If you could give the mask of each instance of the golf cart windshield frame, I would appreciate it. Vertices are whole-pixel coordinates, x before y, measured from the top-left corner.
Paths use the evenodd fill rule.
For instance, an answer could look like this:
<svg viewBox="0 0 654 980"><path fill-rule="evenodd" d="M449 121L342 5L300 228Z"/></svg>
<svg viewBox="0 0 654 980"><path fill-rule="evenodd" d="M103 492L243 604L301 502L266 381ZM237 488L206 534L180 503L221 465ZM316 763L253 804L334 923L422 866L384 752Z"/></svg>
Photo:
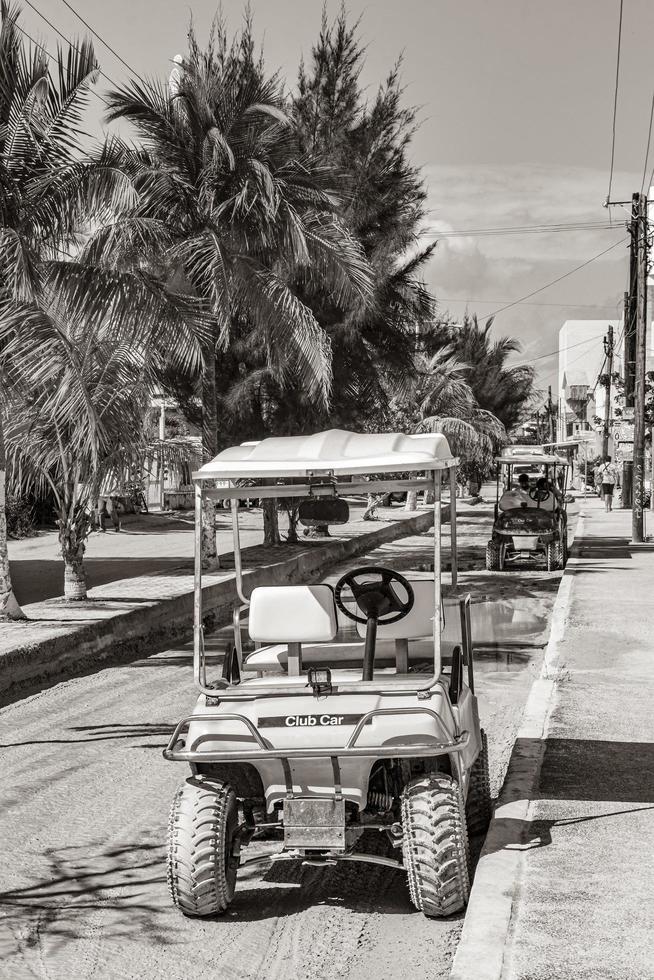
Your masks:
<svg viewBox="0 0 654 980"><path fill-rule="evenodd" d="M545 467L544 476L549 480L549 470L552 469L552 484L556 483L557 468L562 468L564 475L563 484L560 488L562 499L559 503L559 509L566 510L565 496L567 491L569 463L563 458L544 454L538 455L521 454L514 456L503 456L497 458L495 518L497 518L500 499L504 490L510 490L513 480L513 470L515 466L522 466L529 465L535 467ZM506 480L502 480L502 473L506 473Z"/></svg>
<svg viewBox="0 0 654 980"><path fill-rule="evenodd" d="M207 681L204 641L201 549L203 504L206 499L230 499L234 550L235 582L237 597L233 610L234 642L239 668L243 669L241 630L241 613L249 607L249 600L244 591L238 507L239 501L248 499L326 497L351 496L398 491L433 490L434 610L441 609L441 554L442 534L441 473L449 471L450 501L452 585L457 585L456 524L456 470L458 459L451 458L422 464L420 472L427 472L427 476L407 479L390 477L382 480L364 480L360 468L352 482L340 481L331 471L321 471L308 475L305 483L297 484L297 477L280 478L275 478L275 485L235 486L238 474L229 473L230 487L215 488L214 479L222 479L220 474L205 477L194 472L195 504L194 625L194 682L201 693L214 698L228 693L229 700L250 700L258 695L273 696L297 695L298 687L285 681L259 689L249 685L244 688L223 678ZM338 692L351 694L374 691L401 694L409 690L429 690L439 681L435 671L422 683L417 683L419 675L407 676L406 684L384 685L383 680L364 681L360 680L338 684ZM442 620L441 615L433 615L434 664L440 663ZM338 477L347 477L347 473L339 472Z"/></svg>

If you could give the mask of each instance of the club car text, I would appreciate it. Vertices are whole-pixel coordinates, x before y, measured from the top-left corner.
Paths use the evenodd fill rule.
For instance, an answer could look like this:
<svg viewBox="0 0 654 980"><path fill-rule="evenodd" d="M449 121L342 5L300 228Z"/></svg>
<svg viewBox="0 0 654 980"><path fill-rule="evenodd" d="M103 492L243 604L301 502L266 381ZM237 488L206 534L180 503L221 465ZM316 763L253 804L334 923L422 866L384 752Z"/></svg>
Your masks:
<svg viewBox="0 0 654 980"><path fill-rule="evenodd" d="M337 715L325 713L321 714L277 716L259 718L259 727L326 727L344 725L356 725L360 720L362 715L341 714Z"/></svg>

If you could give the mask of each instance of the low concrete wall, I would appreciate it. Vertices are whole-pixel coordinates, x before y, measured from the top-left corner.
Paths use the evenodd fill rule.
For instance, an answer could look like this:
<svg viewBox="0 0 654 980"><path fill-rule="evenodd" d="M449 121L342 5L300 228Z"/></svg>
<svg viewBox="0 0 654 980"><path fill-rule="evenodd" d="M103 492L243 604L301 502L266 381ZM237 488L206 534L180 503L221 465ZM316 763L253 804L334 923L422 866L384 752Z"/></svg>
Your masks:
<svg viewBox="0 0 654 980"><path fill-rule="evenodd" d="M94 602L85 604L83 621L43 622L48 604L39 604L39 620L25 625L25 640L21 642L17 631L15 645L0 652L0 694L5 701L17 696L28 687L47 686L63 676L86 673L109 661L124 661L137 658L189 637L192 624L193 606L192 576L185 572L139 577L96 588L89 593ZM398 538L426 531L433 525L432 510L410 518L402 518L368 532L345 539L333 539L301 551L297 556L243 572L246 594L258 585L309 582L319 579L328 566L371 550ZM203 587L204 614L213 614L217 625L225 625L231 621L232 608L236 600L235 580L233 574Z"/></svg>

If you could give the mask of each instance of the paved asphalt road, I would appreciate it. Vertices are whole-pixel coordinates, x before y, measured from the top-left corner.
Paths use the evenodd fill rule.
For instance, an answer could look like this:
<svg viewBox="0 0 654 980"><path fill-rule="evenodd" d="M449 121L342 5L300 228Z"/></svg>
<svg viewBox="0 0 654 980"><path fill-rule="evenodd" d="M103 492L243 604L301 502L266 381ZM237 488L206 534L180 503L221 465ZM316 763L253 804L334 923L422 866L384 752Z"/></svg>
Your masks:
<svg viewBox="0 0 654 980"><path fill-rule="evenodd" d="M181 980L222 977L243 980L286 978L357 980L403 976L446 978L460 930L461 915L447 921L427 920L410 906L404 875L388 868L348 864L325 870L292 863L241 874L234 903L226 915L212 921L186 920L171 906L165 882L164 847L168 811L175 788L186 774L185 766L164 762L160 751L173 724L193 703L190 650L185 646L66 682L5 708L0 717L0 762L3 774L3 855L0 977L12 980L28 977L68 980L123 978ZM483 723L490 735L494 786L499 786L531 681L539 669L549 614L560 576L514 569L504 575L478 573L491 512L487 507L467 516L459 527L464 580L491 597L504 611L519 607L519 637L479 656L477 677ZM429 559L430 535L398 541L367 557L405 568Z"/></svg>

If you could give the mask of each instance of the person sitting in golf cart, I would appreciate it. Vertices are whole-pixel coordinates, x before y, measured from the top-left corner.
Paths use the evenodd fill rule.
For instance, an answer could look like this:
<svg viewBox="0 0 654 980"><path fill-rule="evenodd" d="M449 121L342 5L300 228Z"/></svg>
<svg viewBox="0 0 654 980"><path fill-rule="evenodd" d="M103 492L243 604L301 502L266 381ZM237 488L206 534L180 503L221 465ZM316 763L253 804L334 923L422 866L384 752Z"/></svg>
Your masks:
<svg viewBox="0 0 654 980"><path fill-rule="evenodd" d="M505 511L526 506L534 506L534 501L529 497L530 483L528 473L521 473L518 478L517 485L512 488L505 490L499 501L499 509Z"/></svg>
<svg viewBox="0 0 654 980"><path fill-rule="evenodd" d="M547 509L554 509L562 506L564 499L564 495L561 488L561 484L558 473L556 479L550 479L548 474L547 467L542 467L542 475L536 482L536 487L549 491L550 496L546 502L548 506ZM561 468L560 473L563 472Z"/></svg>
<svg viewBox="0 0 654 980"><path fill-rule="evenodd" d="M529 478L528 473L521 473L518 478L517 486L505 491L499 501L499 509L505 511L517 508L538 508L546 510L554 510L559 503L560 493L545 476L539 477L532 489Z"/></svg>

